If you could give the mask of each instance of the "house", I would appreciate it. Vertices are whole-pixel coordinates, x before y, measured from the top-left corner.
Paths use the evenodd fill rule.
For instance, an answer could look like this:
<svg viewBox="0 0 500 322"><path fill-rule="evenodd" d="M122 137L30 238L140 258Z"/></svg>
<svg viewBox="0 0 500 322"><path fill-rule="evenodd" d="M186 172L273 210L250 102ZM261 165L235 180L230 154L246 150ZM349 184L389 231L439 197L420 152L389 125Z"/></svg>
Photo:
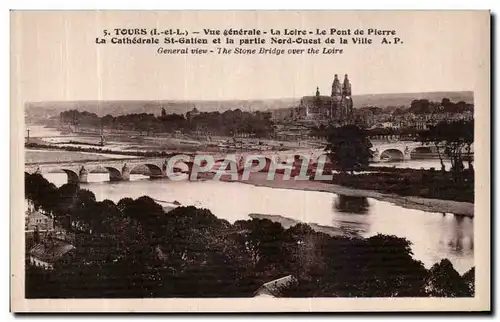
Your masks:
<svg viewBox="0 0 500 322"><path fill-rule="evenodd" d="M43 231L52 231L54 228L54 222L52 218L37 211L27 211L25 218L25 231L36 231L34 230Z"/></svg>
<svg viewBox="0 0 500 322"><path fill-rule="evenodd" d="M43 268L49 270L54 268L54 264L75 248L72 244L62 240L52 238L48 238L45 242L40 243L31 248L29 252L29 263L34 266Z"/></svg>
<svg viewBox="0 0 500 322"><path fill-rule="evenodd" d="M282 296L282 291L287 288L297 283L296 278L290 275L268 282L264 284L256 291L254 296L257 297L257 296L280 297Z"/></svg>

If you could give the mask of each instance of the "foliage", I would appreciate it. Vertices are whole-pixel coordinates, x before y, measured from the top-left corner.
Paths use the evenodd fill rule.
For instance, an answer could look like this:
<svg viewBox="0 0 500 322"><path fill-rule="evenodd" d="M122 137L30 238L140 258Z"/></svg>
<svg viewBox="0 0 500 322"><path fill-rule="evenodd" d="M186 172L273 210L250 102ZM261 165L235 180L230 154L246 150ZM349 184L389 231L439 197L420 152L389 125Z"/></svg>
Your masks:
<svg viewBox="0 0 500 322"><path fill-rule="evenodd" d="M452 162L451 170L456 180L462 179L464 157L464 153L471 153L471 147L474 141L474 125L473 121L465 121L445 122L443 121L431 127L426 131L422 131L419 136L419 140L424 144L432 144L435 146L441 161L442 168L443 172L445 170L442 155L444 154ZM469 157L469 171L473 171L472 161Z"/></svg>
<svg viewBox="0 0 500 322"><path fill-rule="evenodd" d="M28 298L119 298L212 297L251 297L262 284L287 275L294 275L298 282L281 291L283 296L322 296L326 297L347 296L379 297L396 296L469 296L474 283L469 272L462 277L455 273L450 263L443 262L427 271L420 262L413 259L410 244L407 240L393 236L377 235L367 239L330 236L313 230L309 225L301 224L285 229L279 224L265 219L238 221L232 224L213 215L209 210L192 207L179 207L167 213L149 197L145 196L136 199L124 198L116 204L109 200L97 201L90 191L69 186L57 189L49 184L40 175L26 175L26 197L41 207L55 207L61 200L72 200L66 211L70 214L73 228L75 250L55 264L55 270L48 271L26 264L26 294ZM53 197L53 202L45 204L38 198Z"/></svg>
<svg viewBox="0 0 500 322"><path fill-rule="evenodd" d="M214 135L236 135L240 133L252 134L258 137L265 137L271 135L274 129L271 119L271 113L258 111L253 113L240 111L240 109L223 111L223 113L218 112L200 112L195 109L185 115L181 114L167 114L166 109L161 109L161 116L145 113L136 113L117 116L107 115L100 117L93 113L85 112L81 112L74 110L65 111L60 113L60 123L76 126L101 127L117 130L132 130L147 134L165 132L170 132L181 131L185 133L193 133L200 132L210 133Z"/></svg>
<svg viewBox="0 0 500 322"><path fill-rule="evenodd" d="M443 98L441 102L434 102L427 99L416 99L411 102L409 112L416 114L444 113L460 113L468 111L473 111L474 107L473 104L469 104L463 101L460 101L456 103L452 102L447 98Z"/></svg>
<svg viewBox="0 0 500 322"><path fill-rule="evenodd" d="M426 290L430 296L441 297L470 297L472 295L466 282L453 267L452 263L448 259L444 259L440 262L435 264L431 267L426 283Z"/></svg>
<svg viewBox="0 0 500 322"><path fill-rule="evenodd" d="M462 278L466 284L468 288L468 294L471 294L469 295L474 296L475 292L475 267L473 267L463 275Z"/></svg>
<svg viewBox="0 0 500 322"><path fill-rule="evenodd" d="M438 171L409 169L393 169L387 172L381 169L382 172L357 174L358 175L337 174L333 174L333 178L330 183L337 184L358 189L369 190L373 190L405 196L416 196L426 198L450 200L474 203L474 174L469 172L463 173L463 180L459 182L456 181L451 173ZM338 207L347 207L349 204L342 204L343 200L339 200Z"/></svg>
<svg viewBox="0 0 500 322"><path fill-rule="evenodd" d="M25 174L25 195L27 199L33 201L34 208L38 210L42 208L50 213L55 211L57 208L57 197L56 199L57 188L54 184L50 183L40 174L34 173L36 174Z"/></svg>
<svg viewBox="0 0 500 322"><path fill-rule="evenodd" d="M325 149L333 163L337 165L342 171L350 171L359 170L368 166L369 162L372 157L372 153L371 149L372 145L370 141L367 137L365 131L354 125L346 125L341 127L330 127L329 130L327 139L328 143Z"/></svg>

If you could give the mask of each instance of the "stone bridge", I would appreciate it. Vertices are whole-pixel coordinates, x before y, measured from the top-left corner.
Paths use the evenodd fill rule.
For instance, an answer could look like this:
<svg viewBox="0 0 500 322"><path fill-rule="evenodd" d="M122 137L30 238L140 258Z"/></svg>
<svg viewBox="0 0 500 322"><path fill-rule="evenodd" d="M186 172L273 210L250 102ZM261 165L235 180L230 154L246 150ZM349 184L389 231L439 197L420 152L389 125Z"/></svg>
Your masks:
<svg viewBox="0 0 500 322"><path fill-rule="evenodd" d="M203 167L208 166L203 156L211 156L215 162L212 168L203 172L211 172L216 171L224 160L228 159L235 160L237 170L240 171L246 167L250 166L254 166L258 159L266 159L266 164L262 171L268 171L272 163L285 163L289 160L296 160L300 157L309 157L312 163L316 162L319 156L325 154L322 149L303 149L305 150L283 151L248 152L228 154L216 153L202 153L195 155L190 155L181 153L168 157L143 158L110 159L106 160L63 162L47 162L25 163L25 173L38 173L42 174L47 173L64 171L67 175L68 179L68 183L87 183L88 173L96 172L109 171L109 181L126 181L130 180L130 175L136 167L148 167L150 178L162 178L166 177L168 171L183 173L190 175L194 166ZM249 159L253 155L253 160Z"/></svg>
<svg viewBox="0 0 500 322"><path fill-rule="evenodd" d="M266 159L266 166L260 171L269 171L270 166L277 163L281 164L285 163L289 164L290 160L297 160L303 158L309 158L310 165L318 162L318 158L325 155L324 149L299 149L301 150L278 151L258 151L228 154L218 153L200 153L196 155L190 155L181 153L168 157L114 159L90 161L25 163L25 173L45 173L62 171L66 173L69 183L87 183L88 173L109 171L109 181L128 181L133 170L139 166L148 168L150 178L163 178L167 176L167 171L171 171L191 175L194 166L203 167L207 166L203 161L203 156L211 155L214 161L214 168L200 171L203 172L212 172L217 170L223 160L234 158L238 172L258 161L255 157ZM423 146L418 142L395 142L393 143L374 143L372 149L374 153L372 162L379 162L384 159L395 161L402 161L411 159L412 152L422 149L427 153L434 152L431 147ZM172 169L168 169L170 160L171 164ZM254 159L249 160L252 155ZM252 164L246 162L250 161Z"/></svg>
<svg viewBox="0 0 500 322"><path fill-rule="evenodd" d="M420 154L420 158L428 158L437 155L437 148L433 145L424 145L420 142L410 141L398 141L394 142L372 142L372 151L374 152L372 162L379 162L383 160L394 161L404 161L412 159L414 153ZM462 152L466 157L473 158L474 150L474 144L472 144L470 153L464 148ZM440 144L441 154L444 150L444 144Z"/></svg>
<svg viewBox="0 0 500 322"><path fill-rule="evenodd" d="M412 152L421 151L426 153L430 153L434 151L433 147L423 145L419 142L407 141L396 141L398 142L386 143L373 143L372 152L373 150L373 157L372 162L379 162L384 159L392 161L401 161L410 160Z"/></svg>

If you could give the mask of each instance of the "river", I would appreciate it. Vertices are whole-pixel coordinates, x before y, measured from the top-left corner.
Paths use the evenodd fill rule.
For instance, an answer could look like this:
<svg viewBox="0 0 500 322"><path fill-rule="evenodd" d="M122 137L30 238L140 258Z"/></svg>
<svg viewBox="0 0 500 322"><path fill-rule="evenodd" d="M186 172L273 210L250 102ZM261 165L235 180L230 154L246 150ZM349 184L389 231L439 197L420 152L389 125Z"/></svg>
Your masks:
<svg viewBox="0 0 500 322"><path fill-rule="evenodd" d="M44 125L32 124L26 124L25 128L27 132L24 134L27 135L29 130L29 136L32 137L49 137L62 136L62 135L61 131L57 130L58 129L47 127L42 126Z"/></svg>
<svg viewBox="0 0 500 322"><path fill-rule="evenodd" d="M116 202L125 197L135 198L146 195L159 201L171 202L177 201L184 205L190 205L210 209L217 217L231 221L250 219L249 214L254 213L280 216L307 223L311 223L338 228L366 237L380 233L405 237L413 243L412 247L415 257L423 262L427 268L444 258L448 258L459 272L463 273L474 266L473 227L473 219L449 214L433 213L399 207L390 203L367 198L340 196L332 193L258 187L249 184L214 181L202 181L194 182L184 181L152 180L140 175L132 175L130 182L110 183L107 174L89 173L89 184L82 185L82 188L91 190L98 200L109 199ZM66 173L49 173L43 175L50 181L59 186L67 182ZM158 202L165 206L169 204Z"/></svg>
<svg viewBox="0 0 500 322"><path fill-rule="evenodd" d="M45 137L44 141L48 143L55 143L66 142L72 139L83 142L87 141L95 143L98 141L95 137L91 138L85 137L80 137L69 134L70 135L62 135L61 131L54 128L50 128L39 125L32 124L25 127L30 130L30 137L39 138ZM414 160L373 163L372 166L383 166L401 168L411 168L420 169L422 168L427 169L434 168L439 170L441 166L439 159L416 159ZM107 149L121 151L125 150L130 151L130 149L124 147L124 144L120 142L113 142L111 145L109 141L105 148ZM88 148L88 145L70 144L74 147ZM446 160L444 162L447 170L451 167L451 162ZM464 166L467 167L467 165L464 161Z"/></svg>
<svg viewBox="0 0 500 322"><path fill-rule="evenodd" d="M164 206L168 206L170 202L177 201L184 205L190 205L210 209L217 217L231 221L250 219L249 214L253 213L280 216L298 221L333 227L358 234L363 237L369 237L379 233L393 235L406 238L412 242L412 250L416 259L421 260L427 268L444 258L448 258L461 275L474 265L474 239L473 218L409 209L394 205L390 203L362 197L348 197L325 192L279 189L260 187L242 183L232 183L216 181L201 181L195 182L183 181L153 180L141 175L131 175L131 182L108 182L109 174L89 173L88 182L81 187L91 190L98 200L109 199L116 202L125 197L135 198L146 195L159 201ZM427 168L434 167L439 169L439 160L411 160L409 161L386 164L398 167ZM67 182L66 173L44 173L44 177L58 186ZM47 130L54 133L59 131Z"/></svg>

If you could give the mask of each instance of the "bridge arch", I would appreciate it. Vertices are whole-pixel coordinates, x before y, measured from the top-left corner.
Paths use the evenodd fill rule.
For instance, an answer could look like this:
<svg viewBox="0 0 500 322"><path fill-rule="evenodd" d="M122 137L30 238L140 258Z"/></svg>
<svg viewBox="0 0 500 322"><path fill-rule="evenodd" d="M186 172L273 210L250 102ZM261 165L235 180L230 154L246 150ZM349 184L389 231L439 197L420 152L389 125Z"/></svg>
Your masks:
<svg viewBox="0 0 500 322"><path fill-rule="evenodd" d="M68 183L74 183L78 184L80 180L79 179L79 174L74 171L70 169L61 169L62 171L66 173L68 179Z"/></svg>
<svg viewBox="0 0 500 322"><path fill-rule="evenodd" d="M158 165L152 164L146 163L148 164L143 164L149 169L150 173L150 177L159 177L163 176L164 171Z"/></svg>
<svg viewBox="0 0 500 322"><path fill-rule="evenodd" d="M176 162L175 163L173 166L173 172L177 172L188 173L192 170L193 164L193 162L189 161L180 160Z"/></svg>
<svg viewBox="0 0 500 322"><path fill-rule="evenodd" d="M163 177L163 174L164 172L161 167L155 164L149 163L145 163L141 164L138 164L131 167L130 172L131 173L138 168L143 167L147 167L147 168L149 172L149 176L152 178ZM147 175L146 173L142 173L142 174Z"/></svg>
<svg viewBox="0 0 500 322"><path fill-rule="evenodd" d="M120 170L114 167L110 166L105 166L109 173L109 180L112 181L119 181L123 180L122 174Z"/></svg>
<svg viewBox="0 0 500 322"><path fill-rule="evenodd" d="M404 152L399 149L395 148L390 148L383 150L380 154L380 159L386 159L389 161L403 161L404 159Z"/></svg>

